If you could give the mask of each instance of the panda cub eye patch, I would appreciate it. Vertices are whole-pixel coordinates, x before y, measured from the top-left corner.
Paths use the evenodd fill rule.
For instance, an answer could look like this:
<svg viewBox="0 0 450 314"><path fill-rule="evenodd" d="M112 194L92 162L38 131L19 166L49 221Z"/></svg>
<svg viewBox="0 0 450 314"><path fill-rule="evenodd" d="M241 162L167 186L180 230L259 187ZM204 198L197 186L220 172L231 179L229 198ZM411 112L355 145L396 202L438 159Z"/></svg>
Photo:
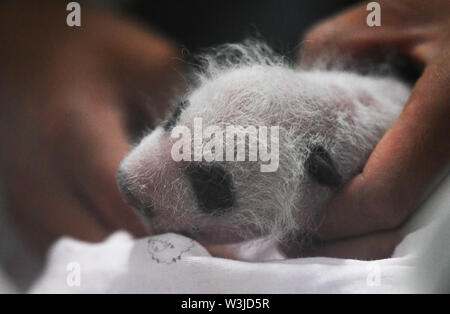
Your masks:
<svg viewBox="0 0 450 314"><path fill-rule="evenodd" d="M334 162L328 152L322 147L322 146L318 145L311 148L311 151L309 156L305 163L305 167L310 176L318 183L331 188L335 188L339 186L342 182L342 178L338 171Z"/></svg>
<svg viewBox="0 0 450 314"><path fill-rule="evenodd" d="M186 173L191 183L198 202L202 211L209 214L222 214L234 206L235 200L235 196L232 178L231 174L219 165L209 164L190 164L186 169Z"/></svg>
<svg viewBox="0 0 450 314"><path fill-rule="evenodd" d="M171 116L167 119L163 125L163 129L166 131L170 131L176 124L178 121L183 110L184 109L189 105L189 100L185 100L178 103L178 104L175 108Z"/></svg>

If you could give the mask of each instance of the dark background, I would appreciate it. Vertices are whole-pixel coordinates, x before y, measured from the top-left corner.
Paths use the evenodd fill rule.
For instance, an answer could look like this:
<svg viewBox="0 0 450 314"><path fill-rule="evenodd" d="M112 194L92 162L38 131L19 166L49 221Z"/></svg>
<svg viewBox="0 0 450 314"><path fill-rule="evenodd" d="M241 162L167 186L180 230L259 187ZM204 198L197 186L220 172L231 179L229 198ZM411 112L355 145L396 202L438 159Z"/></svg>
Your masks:
<svg viewBox="0 0 450 314"><path fill-rule="evenodd" d="M293 57L299 46L301 37L313 24L350 6L361 1L349 0L233 0L168 0L164 1L154 0L147 1L135 1L128 5L128 12L140 20L158 30L192 53L197 53L201 49L229 42L238 42L250 37L257 37L265 41L277 52L289 57Z"/></svg>

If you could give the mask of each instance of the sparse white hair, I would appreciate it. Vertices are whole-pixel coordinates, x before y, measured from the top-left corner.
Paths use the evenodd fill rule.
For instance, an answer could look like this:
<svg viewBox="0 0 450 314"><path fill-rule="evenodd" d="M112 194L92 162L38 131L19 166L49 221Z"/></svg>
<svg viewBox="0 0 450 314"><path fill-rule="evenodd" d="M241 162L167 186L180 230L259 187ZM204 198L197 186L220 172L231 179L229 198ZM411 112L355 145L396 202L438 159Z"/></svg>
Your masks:
<svg viewBox="0 0 450 314"><path fill-rule="evenodd" d="M233 237L245 238L267 235L280 240L291 236L308 235L314 228L314 222L331 195L340 189L319 184L308 172L305 165L314 147L321 147L329 155L342 179L341 186L362 169L369 155L379 140L399 114L410 93L410 88L395 78L366 76L341 71L305 70L294 68L282 57L276 55L266 44L250 41L243 44L225 45L202 57L202 69L197 72L195 83L183 98L189 100L190 105L183 109L177 124L192 127L193 118L201 117L205 128L210 124L225 128L229 125L250 126L279 126L279 166L276 172L260 172L260 162L219 162L231 175L236 200L235 205L227 212L221 215L207 214L199 210L194 193L181 167L175 167L166 146L173 144L169 134L159 127L145 137L122 163L121 171L127 174L126 184L132 189L135 196L145 203L150 199L155 208L156 216L149 219L152 224L168 231L178 231L185 230L191 234L205 230L218 230Z"/></svg>

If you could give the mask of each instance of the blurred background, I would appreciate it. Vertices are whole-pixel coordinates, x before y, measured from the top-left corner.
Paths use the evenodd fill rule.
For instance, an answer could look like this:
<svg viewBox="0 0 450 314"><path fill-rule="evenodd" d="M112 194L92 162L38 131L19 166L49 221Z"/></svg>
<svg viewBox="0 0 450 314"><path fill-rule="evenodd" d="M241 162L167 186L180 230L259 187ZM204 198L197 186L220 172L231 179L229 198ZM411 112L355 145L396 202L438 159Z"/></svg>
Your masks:
<svg viewBox="0 0 450 314"><path fill-rule="evenodd" d="M265 40L275 51L289 57L295 57L303 34L313 24L351 5L362 1L343 0L339 1L319 0L315 1L295 0L286 0L276 1L266 0L224 1L191 0L183 1L171 0L167 1L124 1L126 11L145 23L151 25L183 47L195 54L201 49L229 42L238 42L250 37L258 36Z"/></svg>

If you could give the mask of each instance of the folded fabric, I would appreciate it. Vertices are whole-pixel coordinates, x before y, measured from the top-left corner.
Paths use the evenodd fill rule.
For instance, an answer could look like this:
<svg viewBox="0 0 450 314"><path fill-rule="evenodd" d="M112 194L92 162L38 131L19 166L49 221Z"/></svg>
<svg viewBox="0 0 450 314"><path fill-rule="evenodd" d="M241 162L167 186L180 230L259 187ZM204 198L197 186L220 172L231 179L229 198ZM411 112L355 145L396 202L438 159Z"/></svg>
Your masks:
<svg viewBox="0 0 450 314"><path fill-rule="evenodd" d="M177 234L165 234L136 240L124 232L117 232L101 244L91 244L65 238L56 243L49 253L48 265L41 277L32 287L30 293L402 293L425 292L450 292L450 192L450 177L447 178L403 229L405 237L396 249L392 258L374 261L364 261L318 257L310 258L285 259L270 240L259 240L225 247L223 253L239 260L213 257L203 246L193 240Z"/></svg>

